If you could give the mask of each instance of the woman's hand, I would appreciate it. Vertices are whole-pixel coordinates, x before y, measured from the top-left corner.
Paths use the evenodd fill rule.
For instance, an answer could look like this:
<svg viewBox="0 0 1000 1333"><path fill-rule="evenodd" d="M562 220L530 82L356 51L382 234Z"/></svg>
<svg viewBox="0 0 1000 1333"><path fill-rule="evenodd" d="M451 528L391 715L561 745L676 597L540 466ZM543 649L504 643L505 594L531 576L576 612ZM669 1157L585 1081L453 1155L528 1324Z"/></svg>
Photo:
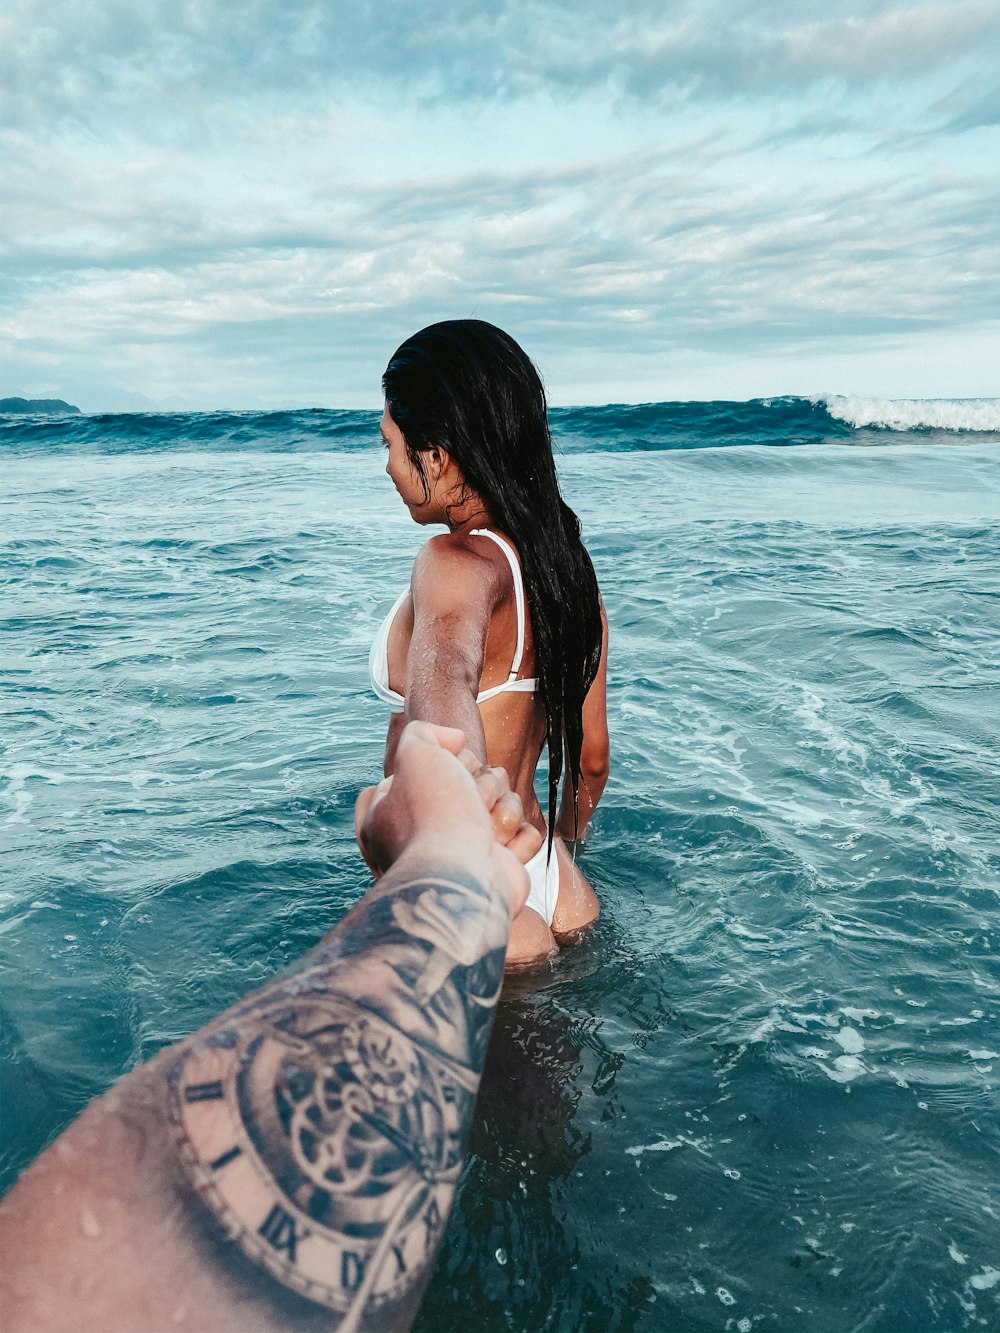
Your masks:
<svg viewBox="0 0 1000 1333"><path fill-rule="evenodd" d="M542 845L543 835L532 825L525 820L523 805L519 796L511 789L507 772L503 767L484 765L470 749L464 748L457 756L472 776L479 795L491 817L494 838L497 843L512 853L522 864L526 864Z"/></svg>

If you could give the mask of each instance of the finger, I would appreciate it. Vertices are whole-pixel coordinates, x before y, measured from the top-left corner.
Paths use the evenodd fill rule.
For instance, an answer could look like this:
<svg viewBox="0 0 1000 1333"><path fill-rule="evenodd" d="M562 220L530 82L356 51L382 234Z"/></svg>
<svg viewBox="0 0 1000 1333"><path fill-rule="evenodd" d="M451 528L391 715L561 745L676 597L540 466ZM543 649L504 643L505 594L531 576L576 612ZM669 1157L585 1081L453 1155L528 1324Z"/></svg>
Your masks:
<svg viewBox="0 0 1000 1333"><path fill-rule="evenodd" d="M515 793L508 791L497 800L490 810L495 839L502 845L507 845L518 832L523 822L523 807L519 797Z"/></svg>
<svg viewBox="0 0 1000 1333"><path fill-rule="evenodd" d="M470 774L474 776L485 767L481 759L474 751L467 747L463 747L457 754L458 759Z"/></svg>
<svg viewBox="0 0 1000 1333"><path fill-rule="evenodd" d="M459 755L465 746L466 735L461 729L443 726L423 721L415 721L408 724L403 733L403 737L435 744L455 755Z"/></svg>
<svg viewBox="0 0 1000 1333"><path fill-rule="evenodd" d="M360 846L362 842L362 830L367 819L377 790L375 785L362 790L357 797L354 810L354 829L356 838Z"/></svg>
<svg viewBox="0 0 1000 1333"><path fill-rule="evenodd" d="M478 772L472 773L481 798L488 810L492 811L495 805L508 797L513 797L520 805L520 799L511 790L506 770L500 767L483 766Z"/></svg>
<svg viewBox="0 0 1000 1333"><path fill-rule="evenodd" d="M478 783L482 782L487 784L480 793L485 800L488 791L491 802L510 789L509 778L506 769L501 766L491 766L484 763L474 751L466 747L457 754L458 759Z"/></svg>
<svg viewBox="0 0 1000 1333"><path fill-rule="evenodd" d="M354 820L356 839L363 858L377 877L381 872L372 838L377 808L391 789L394 778L390 775L375 786L364 789L359 795L355 805Z"/></svg>
<svg viewBox="0 0 1000 1333"><path fill-rule="evenodd" d="M522 822L519 828L512 838L505 844L507 849L514 854L522 864L526 864L541 848L545 840L541 832L526 822Z"/></svg>
<svg viewBox="0 0 1000 1333"><path fill-rule="evenodd" d="M512 921L523 908L530 892L530 881L522 863L518 860L505 848L496 848L495 853L496 864L499 872L499 884L507 897Z"/></svg>

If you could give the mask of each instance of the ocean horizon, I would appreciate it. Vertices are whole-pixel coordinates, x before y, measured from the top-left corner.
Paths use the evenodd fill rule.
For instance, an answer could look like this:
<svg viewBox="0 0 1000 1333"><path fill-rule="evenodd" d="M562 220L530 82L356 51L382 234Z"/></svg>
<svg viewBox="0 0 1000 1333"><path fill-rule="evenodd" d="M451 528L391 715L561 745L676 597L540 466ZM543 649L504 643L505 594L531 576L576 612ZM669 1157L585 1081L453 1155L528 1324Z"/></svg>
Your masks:
<svg viewBox="0 0 1000 1333"><path fill-rule="evenodd" d="M751 443L782 445L853 439L860 443L889 442L894 435L957 441L971 436L1000 434L1000 397L903 399L833 394L772 396L742 400L685 400L639 403L611 403L594 406L549 406L552 436L599 447L600 438L619 449L715 447ZM140 436L115 435L111 424L119 418L139 420L147 437L163 422L163 435L157 437L157 448L186 444L200 438L218 448L232 443L244 448L255 446L254 425L261 431L256 443L262 448L286 425L301 431L289 442L301 447L335 439L341 447L364 446L364 423L378 408L296 407L227 409L159 408L64 413L9 411L0 413L4 442L26 443L45 436L44 427L56 427L46 443L99 444L106 436L121 448L138 447ZM180 427L188 417L196 429L168 434L168 421ZM228 419L238 424L235 438L221 426ZM598 421L606 431L601 438L592 428Z"/></svg>

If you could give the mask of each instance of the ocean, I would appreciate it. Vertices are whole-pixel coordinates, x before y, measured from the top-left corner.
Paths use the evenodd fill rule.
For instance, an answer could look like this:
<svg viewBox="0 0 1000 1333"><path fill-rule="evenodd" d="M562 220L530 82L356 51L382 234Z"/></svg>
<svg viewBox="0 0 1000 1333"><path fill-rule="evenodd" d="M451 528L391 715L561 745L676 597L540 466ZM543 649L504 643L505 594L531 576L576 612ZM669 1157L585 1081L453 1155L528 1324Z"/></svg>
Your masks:
<svg viewBox="0 0 1000 1333"><path fill-rule="evenodd" d="M699 1333L923 1333L1000 1328L1000 400L906 402L791 398L742 403L676 403L553 410L552 424L564 494L580 515L609 613L612 775L582 862L603 903L593 937L502 1002L461 1190L416 1328L419 1333ZM386 715L367 687L368 645L426 533L411 524L384 473L375 412L317 411L1 418L5 750L3 788L1 1179L10 1182L96 1093L294 960L340 918L367 882L351 837L354 798L379 775Z"/></svg>

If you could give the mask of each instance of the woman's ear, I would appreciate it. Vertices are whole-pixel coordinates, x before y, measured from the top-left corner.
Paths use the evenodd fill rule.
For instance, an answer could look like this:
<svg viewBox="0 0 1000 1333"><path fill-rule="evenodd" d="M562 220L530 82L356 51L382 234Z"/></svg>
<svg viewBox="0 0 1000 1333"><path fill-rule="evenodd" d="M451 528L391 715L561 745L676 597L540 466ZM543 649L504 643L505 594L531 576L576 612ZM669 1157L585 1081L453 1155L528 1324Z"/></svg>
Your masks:
<svg viewBox="0 0 1000 1333"><path fill-rule="evenodd" d="M427 462L427 470L432 480L437 481L447 469L450 458L449 452L437 445L431 445L425 454Z"/></svg>

